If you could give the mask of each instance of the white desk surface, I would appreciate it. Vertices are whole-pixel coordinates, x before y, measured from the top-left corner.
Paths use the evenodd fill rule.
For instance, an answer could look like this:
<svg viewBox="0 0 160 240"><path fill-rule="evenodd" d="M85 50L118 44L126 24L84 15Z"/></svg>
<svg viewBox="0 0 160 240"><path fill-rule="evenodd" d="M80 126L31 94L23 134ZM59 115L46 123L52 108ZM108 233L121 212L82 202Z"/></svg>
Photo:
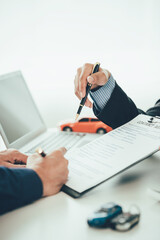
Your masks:
<svg viewBox="0 0 160 240"><path fill-rule="evenodd" d="M118 239L149 240L153 239L158 240L160 239L160 203L147 194L147 189L151 181L158 171L160 174L160 153L158 153L153 156L136 165L128 170L107 181L78 199L74 199L62 192L54 196L41 199L29 205L13 211L0 217L0 240L26 240L30 239L39 240L50 239L61 240L65 239L70 240L83 240ZM137 204L141 210L141 216L140 223L130 231L122 233L107 229L94 229L89 227L86 222L87 216L98 207L102 204L109 201L113 201L124 206L128 207L132 204Z"/></svg>

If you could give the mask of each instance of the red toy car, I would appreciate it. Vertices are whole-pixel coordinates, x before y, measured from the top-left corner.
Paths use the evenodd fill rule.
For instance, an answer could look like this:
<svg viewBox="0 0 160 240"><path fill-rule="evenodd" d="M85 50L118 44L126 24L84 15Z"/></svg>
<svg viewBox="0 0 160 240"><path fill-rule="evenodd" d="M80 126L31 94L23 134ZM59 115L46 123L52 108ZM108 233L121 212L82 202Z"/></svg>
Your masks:
<svg viewBox="0 0 160 240"><path fill-rule="evenodd" d="M60 129L63 131L72 132L70 131L79 132L96 133L103 134L108 132L112 130L113 129L96 118L82 118L79 121L75 122L70 122L63 124L60 125Z"/></svg>

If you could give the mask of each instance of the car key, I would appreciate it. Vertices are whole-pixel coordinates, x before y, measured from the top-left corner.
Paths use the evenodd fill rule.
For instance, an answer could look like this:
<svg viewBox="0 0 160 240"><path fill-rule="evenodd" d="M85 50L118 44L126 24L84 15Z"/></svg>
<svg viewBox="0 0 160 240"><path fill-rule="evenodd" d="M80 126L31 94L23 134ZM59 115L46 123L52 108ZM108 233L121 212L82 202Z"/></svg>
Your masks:
<svg viewBox="0 0 160 240"><path fill-rule="evenodd" d="M111 220L110 227L115 230L122 231L127 231L132 228L137 224L138 224L140 218L140 214L139 212L137 213L125 212L121 214Z"/></svg>
<svg viewBox="0 0 160 240"><path fill-rule="evenodd" d="M92 227L101 228L106 228L110 226L110 222L113 218L122 213L122 207L114 203L110 202L103 205L96 211L92 214L89 217L87 221L88 225Z"/></svg>

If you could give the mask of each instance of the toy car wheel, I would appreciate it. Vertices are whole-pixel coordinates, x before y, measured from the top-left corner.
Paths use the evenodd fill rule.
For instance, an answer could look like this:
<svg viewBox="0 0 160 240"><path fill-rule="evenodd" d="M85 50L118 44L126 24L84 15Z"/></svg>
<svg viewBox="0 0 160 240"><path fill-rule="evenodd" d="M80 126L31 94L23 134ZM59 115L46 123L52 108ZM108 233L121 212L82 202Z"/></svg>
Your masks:
<svg viewBox="0 0 160 240"><path fill-rule="evenodd" d="M72 132L72 129L69 127L65 127L64 126L63 131L69 132Z"/></svg>
<svg viewBox="0 0 160 240"><path fill-rule="evenodd" d="M100 134L105 134L106 132L106 130L102 128L98 128L100 129L97 129L97 133Z"/></svg>

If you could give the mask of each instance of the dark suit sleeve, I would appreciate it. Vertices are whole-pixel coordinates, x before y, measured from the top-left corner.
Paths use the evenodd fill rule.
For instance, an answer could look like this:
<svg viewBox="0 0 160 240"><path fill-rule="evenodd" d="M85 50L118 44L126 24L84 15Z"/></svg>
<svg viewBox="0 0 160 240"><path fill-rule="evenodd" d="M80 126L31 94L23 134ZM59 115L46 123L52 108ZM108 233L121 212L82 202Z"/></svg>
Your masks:
<svg viewBox="0 0 160 240"><path fill-rule="evenodd" d="M15 169L11 169L4 167L0 167L0 214L2 214L9 211L27 204L38 199L42 196L42 183L39 177L36 173L36 172L30 169L21 169L19 168Z"/></svg>
<svg viewBox="0 0 160 240"><path fill-rule="evenodd" d="M97 117L100 120L114 129L126 123L141 113L145 114L142 110L138 109L134 103L118 85L117 82L109 100L103 109L104 110L98 111L95 105L93 103L93 109L94 113Z"/></svg>

